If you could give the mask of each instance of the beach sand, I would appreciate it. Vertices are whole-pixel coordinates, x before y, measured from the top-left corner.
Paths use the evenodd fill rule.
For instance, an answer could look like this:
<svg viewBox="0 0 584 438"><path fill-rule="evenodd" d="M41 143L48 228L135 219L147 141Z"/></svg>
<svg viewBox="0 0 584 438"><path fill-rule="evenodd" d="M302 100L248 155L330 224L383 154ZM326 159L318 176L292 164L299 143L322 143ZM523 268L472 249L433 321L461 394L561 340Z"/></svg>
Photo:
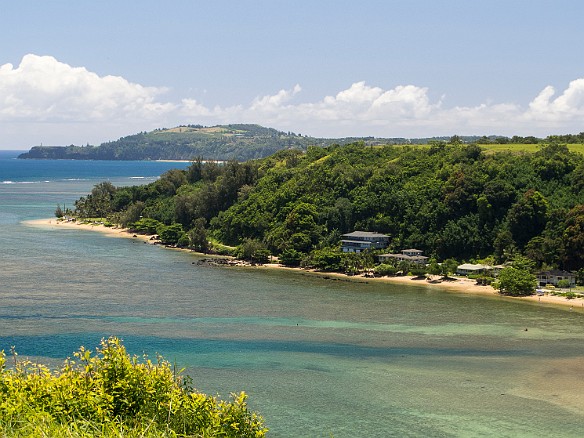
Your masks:
<svg viewBox="0 0 584 438"><path fill-rule="evenodd" d="M475 281L464 277L456 277L455 281L430 282L425 280L419 280L412 277L366 277L362 275L350 276L339 273L326 273L307 269L285 267L278 264L267 264L254 267L260 269L279 269L306 273L328 278L337 278L350 281L371 282L380 282L396 284L424 286L441 289L446 291L490 296L497 297L502 300L520 301L536 305L543 305L556 307L575 312L584 313L584 298L576 298L569 300L564 297L546 294L541 296L536 295L525 297L512 297L502 296L491 286L478 286ZM155 242L150 235L135 234L124 228L109 227L99 224L81 223L73 221L61 221L53 219L44 219L24 221L25 225L47 228L68 228L99 232L112 237L131 238L152 244ZM183 251L193 251L181 249Z"/></svg>
<svg viewBox="0 0 584 438"><path fill-rule="evenodd" d="M135 234L128 231L128 229L115 227L107 227L101 224L87 223L82 223L74 221L67 221L54 219L43 219L22 221L24 224L30 226L46 228L66 228L91 231L96 231L112 237L132 238L151 243L153 243L150 235Z"/></svg>

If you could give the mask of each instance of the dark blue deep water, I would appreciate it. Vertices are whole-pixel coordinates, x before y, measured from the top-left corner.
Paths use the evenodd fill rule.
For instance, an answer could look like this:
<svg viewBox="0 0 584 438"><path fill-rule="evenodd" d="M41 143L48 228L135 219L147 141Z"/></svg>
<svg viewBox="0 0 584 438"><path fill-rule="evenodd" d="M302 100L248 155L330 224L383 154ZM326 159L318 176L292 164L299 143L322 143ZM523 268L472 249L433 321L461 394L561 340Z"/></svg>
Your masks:
<svg viewBox="0 0 584 438"><path fill-rule="evenodd" d="M118 335L133 354L161 354L191 374L197 389L226 398L230 392L247 391L251 407L265 416L272 437L354 437L546 436L579 437L584 429L584 313L493 297L468 296L429 287L334 281L305 274L262 269L197 266L197 256L84 230L26 224L28 220L52 217L57 204L70 205L103 179L119 185L153 182L165 170L189 165L185 163L15 160L14 153L0 152L0 350L15 346L21 355L56 365L82 345L94 348L102 337Z"/></svg>

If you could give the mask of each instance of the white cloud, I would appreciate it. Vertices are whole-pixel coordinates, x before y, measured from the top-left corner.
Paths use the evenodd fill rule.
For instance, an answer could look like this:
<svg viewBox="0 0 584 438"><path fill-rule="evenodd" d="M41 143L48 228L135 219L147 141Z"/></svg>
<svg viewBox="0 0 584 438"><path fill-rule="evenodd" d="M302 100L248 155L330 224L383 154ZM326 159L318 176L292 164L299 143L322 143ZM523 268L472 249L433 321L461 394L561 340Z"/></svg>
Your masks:
<svg viewBox="0 0 584 438"><path fill-rule="evenodd" d="M117 121L128 118L149 118L156 117L174 110L175 104L156 102L156 97L166 91L159 88L142 86L128 81L122 77L112 76L101 77L81 67L72 67L49 56L29 55L24 56L19 66L15 68L10 64L0 65L0 121L26 120L33 122L98 122Z"/></svg>
<svg viewBox="0 0 584 438"><path fill-rule="evenodd" d="M301 87L297 84L292 90L280 90L277 94L273 95L269 95L261 97L256 98L252 103L249 110L253 112L260 112L258 113L269 112L275 110L279 110L285 104L291 100L293 96L297 94L301 91Z"/></svg>
<svg viewBox="0 0 584 438"><path fill-rule="evenodd" d="M529 110L525 115L526 119L537 121L559 122L577 119L581 121L584 116L584 79L578 79L570 82L569 86L561 95L554 99L552 99L555 94L555 89L551 86L545 87L533 101L529 105Z"/></svg>
<svg viewBox="0 0 584 438"><path fill-rule="evenodd" d="M140 131L181 124L257 123L276 128L317 136L340 137L344 136L417 137L460 134L545 135L581 131L584 117L584 79L575 79L558 95L553 87L547 86L525 106L513 102L485 103L465 107L459 106L445 107L443 98L432 102L428 88L411 85L400 85L390 89L368 85L365 81L355 82L346 89L312 102L301 102L302 90L300 85L268 95L259 96L249 103L229 106L210 106L196 100L186 98L176 102L165 101L166 88L142 86L117 76L100 76L82 67L73 67L50 56L25 55L18 67L8 64L0 65L0 124L4 134L0 141L0 147L28 146L42 142L46 144L98 143Z"/></svg>

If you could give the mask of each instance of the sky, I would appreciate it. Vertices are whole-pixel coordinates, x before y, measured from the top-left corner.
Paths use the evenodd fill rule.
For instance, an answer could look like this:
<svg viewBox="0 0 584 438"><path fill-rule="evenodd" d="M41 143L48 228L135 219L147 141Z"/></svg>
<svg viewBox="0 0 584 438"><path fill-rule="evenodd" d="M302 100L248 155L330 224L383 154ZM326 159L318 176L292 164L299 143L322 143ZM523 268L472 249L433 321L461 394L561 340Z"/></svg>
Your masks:
<svg viewBox="0 0 584 438"><path fill-rule="evenodd" d="M532 135L539 136L584 132L584 2L580 0L336 0L166 0L114 1L64 0L42 1L0 1L0 149L27 149L34 145L98 144L143 131L189 124L251 123L317 137L373 136L410 138L459 135Z"/></svg>

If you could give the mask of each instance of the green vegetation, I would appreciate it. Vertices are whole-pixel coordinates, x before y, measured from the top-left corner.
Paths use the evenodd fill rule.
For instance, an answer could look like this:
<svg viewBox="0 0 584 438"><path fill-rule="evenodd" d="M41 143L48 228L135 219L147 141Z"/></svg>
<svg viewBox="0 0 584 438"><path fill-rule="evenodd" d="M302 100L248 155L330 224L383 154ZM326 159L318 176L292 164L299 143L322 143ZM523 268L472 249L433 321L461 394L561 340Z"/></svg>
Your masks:
<svg viewBox="0 0 584 438"><path fill-rule="evenodd" d="M60 370L52 372L45 366L19 360L13 351L14 365L12 369L7 368L4 352L0 352L0 435L22 437L60 436L81 437L101 436L150 437L160 436L175 437L264 437L267 431L261 418L248 410L245 393L233 394L229 403L192 390L189 379L175 374L172 365L158 356L156 363L146 358L142 361L130 356L117 338L111 338L102 342L95 355L83 347L74 354L75 361L68 359Z"/></svg>
<svg viewBox="0 0 584 438"><path fill-rule="evenodd" d="M516 144L508 143L506 144L497 144L481 145L487 153L496 152L503 152L526 153L535 153L541 148L541 144L522 144L520 143ZM568 144L567 146L570 151L575 153L584 154L584 143L578 144Z"/></svg>
<svg viewBox="0 0 584 438"><path fill-rule="evenodd" d="M208 160L217 160L224 161L232 159L242 161L267 157L281 150L298 150L305 151L311 146L329 146L333 144L344 145L360 141L369 146L392 145L412 145L421 146L447 144L459 145L464 144L480 144L486 152L498 151L525 152L536 152L542 144L557 143L568 144L569 150L584 154L584 134L549 136L546 140L534 137L468 136L459 136L412 139L398 138L376 138L372 137L331 139L310 137L250 124L232 124L209 127L198 125L189 125L138 133L96 146L34 146L26 153L21 154L18 158L51 159L109 160L192 160L198 157Z"/></svg>
<svg viewBox="0 0 584 438"><path fill-rule="evenodd" d="M287 149L304 150L313 145L325 146L334 143L346 144L358 139L353 138L339 139L314 138L249 124L234 124L221 126L207 127L199 125L181 126L169 129L159 129L128 136L96 146L36 146L31 148L29 152L20 155L18 158L52 159L109 160L191 160L197 157L202 157L206 160L223 160L235 159L241 161L265 157L278 151ZM370 144L383 144L391 140L362 139ZM405 139L394 139L390 142L405 142Z"/></svg>
<svg viewBox="0 0 584 438"><path fill-rule="evenodd" d="M264 159L240 163L231 160L221 165L196 159L186 170L172 170L150 185L116 188L107 183L98 184L90 194L76 201L77 215L107 217L109 221L129 226L139 231L154 230L161 235L160 227L174 227L175 234L166 241L195 249L205 248L203 242L214 241L212 247L238 247L237 254L252 261L266 260L267 254L278 256L285 265L310 267L324 271L357 272L375 267L374 253L344 255L339 248L341 235L356 229L380 232L390 236L390 246L385 252L417 247L432 259L432 273L447 276L456 270L457 261L475 261L488 258L490 264L517 260L520 255L534 261L530 269L555 268L577 271L584 268L584 156L573 152L565 145L555 143L539 146L534 153L486 152L482 145L436 142L422 148L413 146L371 146L358 142L348 145L309 147L306 151L284 150ZM397 271L410 272L416 266L396 265Z"/></svg>
<svg viewBox="0 0 584 438"><path fill-rule="evenodd" d="M503 295L518 296L524 296L531 295L534 293L536 285L536 277L528 270L515 268L512 265L503 269L500 273L495 286Z"/></svg>

